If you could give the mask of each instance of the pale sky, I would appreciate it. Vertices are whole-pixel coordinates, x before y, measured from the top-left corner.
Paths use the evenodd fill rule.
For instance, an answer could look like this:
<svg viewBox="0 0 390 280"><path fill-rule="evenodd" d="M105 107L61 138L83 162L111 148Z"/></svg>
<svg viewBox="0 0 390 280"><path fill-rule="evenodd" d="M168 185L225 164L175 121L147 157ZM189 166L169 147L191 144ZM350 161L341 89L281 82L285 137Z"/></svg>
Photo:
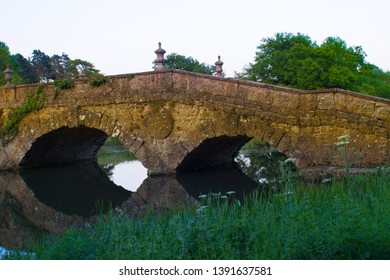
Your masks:
<svg viewBox="0 0 390 280"><path fill-rule="evenodd" d="M79 58L90 62L105 75L152 71L152 62L155 58L154 52L158 47L158 42L162 42L162 47L168 54L173 52L192 57L202 62L214 64L219 54L224 64L223 68L227 76L234 76L234 71L241 72L243 67L254 60L256 49L262 38L272 37L278 32L303 33L319 44L328 36L337 36L345 40L348 46L362 46L367 55L367 61L376 65L385 71L390 71L390 0L384 0L257 0L196 0L192 1L178 0L68 0L64 1L44 0L0 0L0 40L8 45L12 54L19 53L28 58L34 49L39 49L49 55L66 53L73 59Z"/></svg>

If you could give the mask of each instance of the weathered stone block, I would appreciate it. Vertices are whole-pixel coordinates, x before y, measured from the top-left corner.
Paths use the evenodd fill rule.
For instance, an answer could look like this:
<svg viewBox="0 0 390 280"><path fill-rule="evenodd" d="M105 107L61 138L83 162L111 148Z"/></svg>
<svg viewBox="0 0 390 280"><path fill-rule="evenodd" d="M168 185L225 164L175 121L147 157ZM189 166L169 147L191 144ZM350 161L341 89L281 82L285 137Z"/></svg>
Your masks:
<svg viewBox="0 0 390 280"><path fill-rule="evenodd" d="M317 104L316 95L311 93L302 93L300 94L299 95L299 110L309 111L313 111L317 109Z"/></svg>
<svg viewBox="0 0 390 280"><path fill-rule="evenodd" d="M317 94L317 109L322 110L333 110L336 108L335 104L334 97L333 93L319 93L321 94Z"/></svg>

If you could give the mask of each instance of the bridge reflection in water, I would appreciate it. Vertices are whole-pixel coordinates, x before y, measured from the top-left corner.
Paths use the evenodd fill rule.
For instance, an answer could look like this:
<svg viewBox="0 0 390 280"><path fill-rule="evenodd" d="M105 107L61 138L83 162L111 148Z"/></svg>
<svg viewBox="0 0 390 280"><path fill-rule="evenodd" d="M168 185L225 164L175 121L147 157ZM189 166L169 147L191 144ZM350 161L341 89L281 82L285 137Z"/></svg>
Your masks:
<svg viewBox="0 0 390 280"><path fill-rule="evenodd" d="M21 169L19 173L0 173L0 236L0 246L10 247L19 246L43 232L51 232L58 233L62 232L71 226L81 226L95 220L98 215L106 213L110 209L116 209L128 215L136 215L142 213L149 207L158 212L175 207L188 204L195 205L200 195L211 193L219 193L224 194L229 191L235 191L235 198L242 200L244 195L258 188L267 186L267 180L271 181L275 174L266 174L274 169L280 156L274 157L274 162L269 161L270 153L257 146L243 150L236 158L236 162L216 167L183 174L149 177L145 178L140 186L119 186L111 180L115 166L131 159L136 160L132 155L123 155L124 151L115 144L108 148L111 159L99 158L98 163L90 162L40 168ZM138 174L132 174L132 170L126 170L125 176L130 178ZM129 187L137 191L128 191ZM111 157L116 153L116 158Z"/></svg>
<svg viewBox="0 0 390 280"><path fill-rule="evenodd" d="M91 162L82 162L73 164L49 167L35 168L20 170L19 174L33 192L38 200L50 207L67 215L79 215L87 217L95 214L107 212L110 206L115 207L127 200L131 196L131 192L114 184L98 166Z"/></svg>
<svg viewBox="0 0 390 280"><path fill-rule="evenodd" d="M258 187L258 184L231 164L222 165L214 168L175 175L170 175L147 177L134 193L121 186L115 185L99 167L91 162L60 166L36 168L20 170L19 174L28 187L33 191L35 197L45 205L67 215L76 215L87 217L105 213L109 210L120 206L128 200L137 197L138 207L149 206L153 208L170 208L191 201L196 201L201 194L218 193L224 194L229 191L234 191L236 198L243 199L244 193L249 193ZM131 177L131 169L127 176Z"/></svg>

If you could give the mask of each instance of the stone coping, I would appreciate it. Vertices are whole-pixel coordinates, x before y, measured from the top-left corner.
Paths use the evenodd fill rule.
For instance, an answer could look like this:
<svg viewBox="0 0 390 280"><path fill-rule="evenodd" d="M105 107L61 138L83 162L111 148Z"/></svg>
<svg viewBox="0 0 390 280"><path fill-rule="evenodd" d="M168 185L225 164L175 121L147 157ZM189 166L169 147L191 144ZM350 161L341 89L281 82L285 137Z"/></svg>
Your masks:
<svg viewBox="0 0 390 280"><path fill-rule="evenodd" d="M253 81L245 80L229 77L225 78L181 70L173 70L149 71L143 72L109 75L105 76L110 79L127 78L131 76L135 77L140 76L145 76L163 74L163 75L168 74L172 75L172 76L176 74L189 76L218 81L230 82L238 84L251 86L281 91L302 94L327 94L340 93L369 100L382 102L385 103L390 104L390 99L388 99L361 93L338 88L334 88L314 90L304 90L280 86L269 84ZM25 84L21 85L4 86L0 88L3 90L16 90L18 89L36 87L41 84ZM72 81L76 83L87 83L90 79L73 79ZM47 85L51 85L53 83L47 83Z"/></svg>

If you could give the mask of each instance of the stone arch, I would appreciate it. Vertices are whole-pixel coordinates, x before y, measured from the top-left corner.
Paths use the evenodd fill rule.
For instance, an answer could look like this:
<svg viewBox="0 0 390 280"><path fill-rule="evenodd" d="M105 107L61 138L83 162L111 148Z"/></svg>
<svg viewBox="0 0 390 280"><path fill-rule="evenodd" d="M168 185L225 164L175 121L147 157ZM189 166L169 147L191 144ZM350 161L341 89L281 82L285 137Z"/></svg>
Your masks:
<svg viewBox="0 0 390 280"><path fill-rule="evenodd" d="M251 138L255 138L260 141L266 142L281 153L290 158L294 158L295 165L299 168L303 168L311 163L311 161L308 157L304 148L307 142L311 140L306 137L307 132L295 125L285 124L261 120L262 117L252 119L251 126L248 125L243 131L244 134Z"/></svg>
<svg viewBox="0 0 390 280"><path fill-rule="evenodd" d="M108 136L112 136L118 138L122 144L135 154L140 161L147 167L144 163L145 162L144 153L141 152L144 142L131 127L127 127L119 123L115 117L91 110L82 109L75 107L71 108L57 108L53 109L47 108L41 110L30 114L20 122L19 131L15 138L6 146L5 153L13 156L7 160L14 163L11 168L19 168L16 166L40 166L44 165L68 163L76 161L90 160L94 158L98 150ZM7 152L8 149L13 152Z"/></svg>
<svg viewBox="0 0 390 280"><path fill-rule="evenodd" d="M187 154L177 168L177 172L184 172L199 169L205 168L222 164L227 163L232 161L234 156L243 145L252 138L243 135L233 136L229 136L223 135L216 137L212 138L208 138L201 142L197 147Z"/></svg>
<svg viewBox="0 0 390 280"><path fill-rule="evenodd" d="M19 164L20 166L29 167L56 165L95 159L97 151L107 138L107 134L100 130L82 125L73 128L63 127L49 132L37 138L26 153Z"/></svg>
<svg viewBox="0 0 390 280"><path fill-rule="evenodd" d="M218 123L212 123L210 128L206 133L195 135L196 139L188 139L186 152L177 166L176 171L179 173L225 163L233 161L236 154L247 142L254 138L260 141L264 141L286 156L296 158L295 164L300 168L308 164L309 160L302 149L302 144L308 140L300 136L300 131L295 125L276 123L269 120L262 114L255 116L246 117L241 115L235 115L235 121L232 120L234 116L228 117L224 117L222 113L218 111L212 119L219 119Z"/></svg>

